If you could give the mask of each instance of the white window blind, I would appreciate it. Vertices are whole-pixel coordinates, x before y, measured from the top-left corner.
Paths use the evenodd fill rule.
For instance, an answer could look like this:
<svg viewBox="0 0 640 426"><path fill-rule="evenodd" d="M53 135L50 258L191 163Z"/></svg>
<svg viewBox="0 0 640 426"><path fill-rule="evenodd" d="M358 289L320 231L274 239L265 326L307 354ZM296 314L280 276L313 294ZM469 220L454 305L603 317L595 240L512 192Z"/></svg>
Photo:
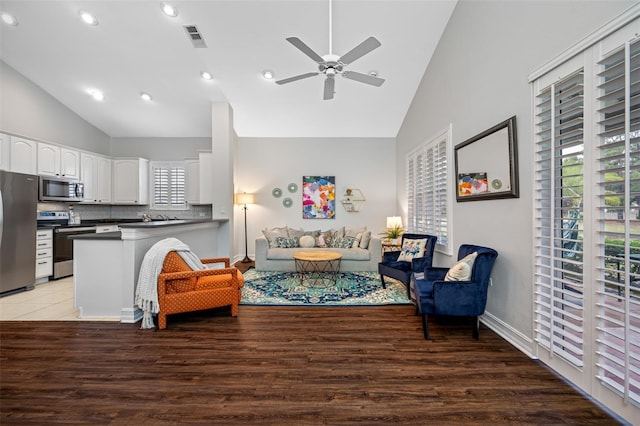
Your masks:
<svg viewBox="0 0 640 426"><path fill-rule="evenodd" d="M536 228L535 285L535 338L539 345L580 369L583 365L583 299L584 290L583 259L584 133L584 72L580 70L540 91L536 98L536 195L535 224Z"/></svg>
<svg viewBox="0 0 640 426"><path fill-rule="evenodd" d="M640 224L639 218L640 190L640 42L636 40L625 44L598 62L598 145L597 172L598 243L597 324L597 356L598 378L605 384L625 396L625 400L640 404Z"/></svg>
<svg viewBox="0 0 640 426"><path fill-rule="evenodd" d="M451 190L448 175L450 136L450 128L407 155L406 164L407 173L406 177L408 210L407 227L410 232L425 233L437 236L437 249L450 254L450 216Z"/></svg>
<svg viewBox="0 0 640 426"><path fill-rule="evenodd" d="M156 209L171 210L183 210L188 208L186 200L186 169L183 163L162 163L154 162L151 164L153 193L152 200L152 208Z"/></svg>

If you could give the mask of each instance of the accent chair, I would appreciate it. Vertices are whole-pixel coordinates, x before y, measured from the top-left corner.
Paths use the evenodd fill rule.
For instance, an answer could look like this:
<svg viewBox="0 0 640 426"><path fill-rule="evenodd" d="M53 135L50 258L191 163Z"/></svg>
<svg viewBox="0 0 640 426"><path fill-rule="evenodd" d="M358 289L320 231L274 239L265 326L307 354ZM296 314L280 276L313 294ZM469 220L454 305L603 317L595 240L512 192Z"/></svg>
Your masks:
<svg viewBox="0 0 640 426"><path fill-rule="evenodd" d="M427 315L473 317L473 327L472 334L475 339L479 339L479 321L478 317L484 313L486 305L488 288L493 265L498 255L497 251L487 247L468 244L464 244L459 247L458 256L459 261L453 268L428 267L424 270L424 274L413 274L411 281L411 297L415 304L417 313L422 314L422 321L424 338L428 340L429 336ZM469 260L473 258L471 266Z"/></svg>
<svg viewBox="0 0 640 426"><path fill-rule="evenodd" d="M158 300L160 310L158 314L158 329L166 329L167 315L208 309L231 305L231 316L236 318L241 297L241 289L244 285L244 278L241 272L235 267L230 267L230 258L217 258L201 259L202 264L212 264L219 263L223 264L224 268L215 269L191 270L187 264L177 252L171 250L165 258L162 270L158 277Z"/></svg>
<svg viewBox="0 0 640 426"><path fill-rule="evenodd" d="M385 276L396 279L404 284L407 288L407 295L410 297L409 283L413 272L422 272L425 268L431 266L437 237L425 234L409 233L403 233L401 241L401 246L399 251L383 252L383 256L382 260L378 265L378 271L381 277L382 285L386 289L386 284L384 280ZM420 257L410 253L410 246L416 247L416 240L426 240L423 249Z"/></svg>

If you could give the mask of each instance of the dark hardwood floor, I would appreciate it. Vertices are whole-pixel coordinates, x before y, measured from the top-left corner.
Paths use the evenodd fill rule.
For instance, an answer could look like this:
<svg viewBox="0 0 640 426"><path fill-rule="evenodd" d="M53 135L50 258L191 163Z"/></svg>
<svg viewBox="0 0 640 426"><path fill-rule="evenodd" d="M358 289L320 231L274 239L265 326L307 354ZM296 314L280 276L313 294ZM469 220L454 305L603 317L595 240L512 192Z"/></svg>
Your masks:
<svg viewBox="0 0 640 426"><path fill-rule="evenodd" d="M487 424L618 424L615 420L543 366L525 356L487 328L481 326L479 342L472 339L469 322L431 323L432 342L423 340L420 320L409 305L372 307L275 307L241 306L239 318L230 318L228 308L170 316L167 330L139 330L139 325L102 322L0 322L0 424L78 424L157 425L194 423L216 425L243 424L280 425L407 424L412 425Z"/></svg>

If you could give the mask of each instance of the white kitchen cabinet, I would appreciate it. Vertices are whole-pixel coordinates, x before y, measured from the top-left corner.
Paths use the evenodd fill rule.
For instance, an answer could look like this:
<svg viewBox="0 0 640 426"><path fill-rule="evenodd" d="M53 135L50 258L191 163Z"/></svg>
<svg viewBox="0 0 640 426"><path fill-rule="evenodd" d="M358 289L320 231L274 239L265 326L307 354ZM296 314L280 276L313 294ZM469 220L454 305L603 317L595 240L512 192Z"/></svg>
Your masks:
<svg viewBox="0 0 640 426"><path fill-rule="evenodd" d="M37 171L39 175L58 176L68 178L80 178L80 152L76 150L71 149L55 145L39 142L37 150Z"/></svg>
<svg viewBox="0 0 640 426"><path fill-rule="evenodd" d="M200 175L199 160L185 160L186 182L186 188L185 195L187 203L192 204L200 204Z"/></svg>
<svg viewBox="0 0 640 426"><path fill-rule="evenodd" d="M81 155L81 180L84 185L84 202L94 204L102 204L111 202L111 168L112 166L110 158L83 152Z"/></svg>
<svg viewBox="0 0 640 426"><path fill-rule="evenodd" d="M212 153L199 153L199 194L200 192L199 200L200 204L213 204L213 173L212 171L213 157Z"/></svg>
<svg viewBox="0 0 640 426"><path fill-rule="evenodd" d="M10 170L10 163L9 159L10 151L10 136L4 133L0 133L0 170Z"/></svg>
<svg viewBox="0 0 640 426"><path fill-rule="evenodd" d="M11 136L10 141L9 157L10 171L28 174L37 174L37 142L19 137Z"/></svg>
<svg viewBox="0 0 640 426"><path fill-rule="evenodd" d="M45 230L37 230L36 235L36 275L35 277L38 283L44 282L48 281L49 276L53 275L53 232L50 228Z"/></svg>
<svg viewBox="0 0 640 426"><path fill-rule="evenodd" d="M141 158L129 159L120 159L112 159L112 204L123 204L144 205L149 204L149 160Z"/></svg>

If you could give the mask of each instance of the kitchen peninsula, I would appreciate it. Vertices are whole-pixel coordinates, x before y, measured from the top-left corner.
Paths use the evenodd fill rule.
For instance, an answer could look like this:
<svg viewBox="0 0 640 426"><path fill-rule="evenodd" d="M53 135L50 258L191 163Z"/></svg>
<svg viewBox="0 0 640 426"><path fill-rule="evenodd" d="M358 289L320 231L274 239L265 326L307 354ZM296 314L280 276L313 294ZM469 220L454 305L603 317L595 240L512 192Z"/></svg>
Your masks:
<svg viewBox="0 0 640 426"><path fill-rule="evenodd" d="M142 317L142 311L134 305L135 291L140 267L145 254L153 244L165 238L174 237L188 245L200 258L229 256L224 250L228 243L219 241L224 238L221 228L227 228L228 218L196 220L170 220L121 224L120 231L98 234L74 235L74 303L79 312L79 318L97 318L118 320L124 323L134 323Z"/></svg>

